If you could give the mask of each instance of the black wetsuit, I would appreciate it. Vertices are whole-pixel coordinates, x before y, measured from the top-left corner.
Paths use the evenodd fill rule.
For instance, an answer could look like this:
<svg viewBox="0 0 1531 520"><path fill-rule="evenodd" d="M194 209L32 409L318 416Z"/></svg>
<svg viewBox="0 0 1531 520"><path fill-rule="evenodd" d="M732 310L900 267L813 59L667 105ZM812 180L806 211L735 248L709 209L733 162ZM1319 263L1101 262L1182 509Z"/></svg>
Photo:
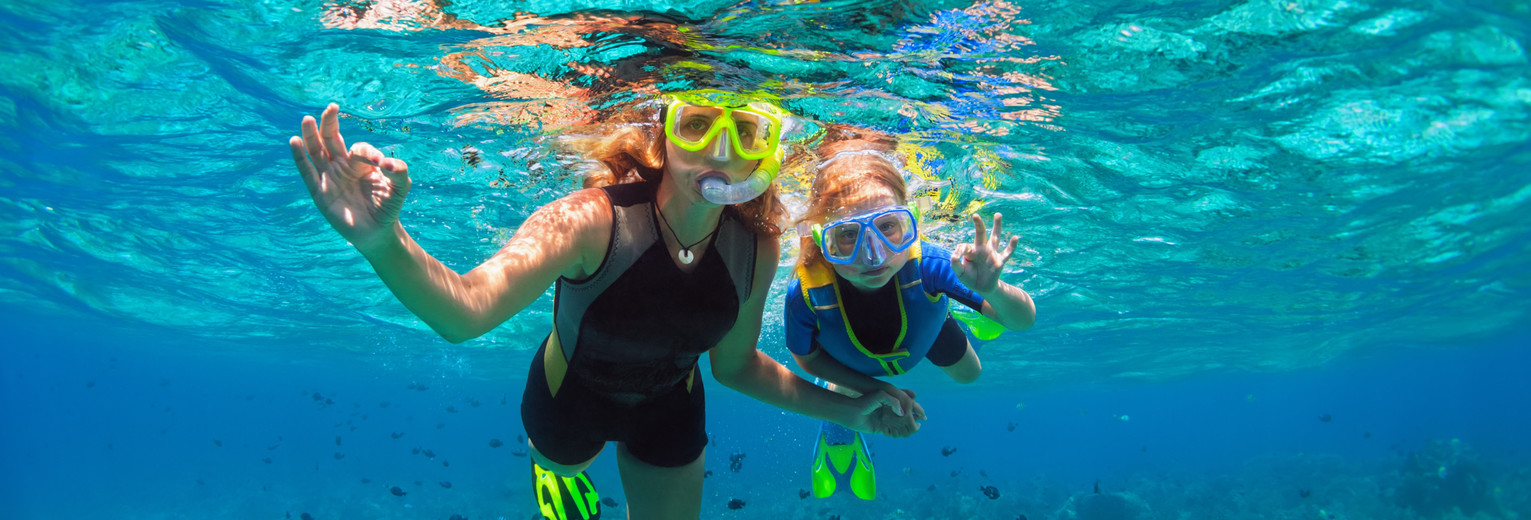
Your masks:
<svg viewBox="0 0 1531 520"><path fill-rule="evenodd" d="M544 364L546 341L533 361L523 398L522 417L529 437L540 452L554 462L571 465L591 459L607 441L623 442L635 457L655 466L676 467L695 461L706 445L704 395L701 378L693 375L700 355L714 347L733 326L753 281L756 238L726 207L715 236L691 273L681 272L661 238L653 204L656 183L637 183L603 187L613 207L612 238L601 266L583 280L558 279L554 323L568 368L555 397L549 393Z"/></svg>

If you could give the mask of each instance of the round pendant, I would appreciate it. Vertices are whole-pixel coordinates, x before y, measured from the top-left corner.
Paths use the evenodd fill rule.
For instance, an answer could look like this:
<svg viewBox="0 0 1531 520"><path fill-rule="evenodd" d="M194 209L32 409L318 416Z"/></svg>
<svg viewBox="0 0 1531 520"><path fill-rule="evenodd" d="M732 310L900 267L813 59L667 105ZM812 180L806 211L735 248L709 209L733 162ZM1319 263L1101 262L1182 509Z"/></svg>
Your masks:
<svg viewBox="0 0 1531 520"><path fill-rule="evenodd" d="M692 263L694 259L694 256L689 249L681 249L677 254L678 258L682 264L688 265Z"/></svg>

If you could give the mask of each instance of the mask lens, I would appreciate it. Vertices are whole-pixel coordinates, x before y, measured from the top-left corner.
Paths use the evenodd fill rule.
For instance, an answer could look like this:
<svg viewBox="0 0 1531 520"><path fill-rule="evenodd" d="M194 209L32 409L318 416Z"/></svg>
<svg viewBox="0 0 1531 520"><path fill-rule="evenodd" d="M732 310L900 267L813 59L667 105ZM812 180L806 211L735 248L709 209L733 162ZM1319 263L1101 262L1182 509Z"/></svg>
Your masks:
<svg viewBox="0 0 1531 520"><path fill-rule="evenodd" d="M674 119L668 123L672 125L674 136L689 145L703 145L708 134L724 110L716 107L705 107L686 105L677 110Z"/></svg>
<svg viewBox="0 0 1531 520"><path fill-rule="evenodd" d="M916 235L911 213L907 211L897 210L875 216L872 222L873 226L889 246L895 249L901 249L911 244Z"/></svg>
<svg viewBox="0 0 1531 520"><path fill-rule="evenodd" d="M776 130L773 122L763 115L748 111L736 109L731 115L735 126L740 147L747 154L757 154L766 152L773 140L772 138Z"/></svg>
<svg viewBox="0 0 1531 520"><path fill-rule="evenodd" d="M853 222L846 222L833 225L823 231L823 241L821 247L826 258L837 263L846 263L853 259L857 244L860 238L860 224Z"/></svg>

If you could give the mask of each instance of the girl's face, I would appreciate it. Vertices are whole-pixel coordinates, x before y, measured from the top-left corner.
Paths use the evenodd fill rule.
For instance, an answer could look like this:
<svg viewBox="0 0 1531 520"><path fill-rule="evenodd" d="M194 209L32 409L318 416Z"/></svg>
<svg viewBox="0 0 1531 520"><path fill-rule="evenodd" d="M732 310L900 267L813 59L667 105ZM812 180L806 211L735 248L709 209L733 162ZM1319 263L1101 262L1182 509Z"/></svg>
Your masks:
<svg viewBox="0 0 1531 520"><path fill-rule="evenodd" d="M844 203L838 208L832 208L826 216L826 222L831 222L849 216L855 216L901 204L892 189L878 182L870 181L859 184L843 199ZM873 267L858 263L846 264L830 264L839 276L843 278L859 289L868 291L877 289L887 284L909 259L910 248L891 255L881 266Z"/></svg>
<svg viewBox="0 0 1531 520"><path fill-rule="evenodd" d="M737 155L729 142L730 136L726 131L717 137L701 151L693 152L681 148L665 138L665 177L667 182L674 182L676 194L694 202L710 204L701 194L701 180L710 177L723 177L731 184L745 181L758 166L760 161L743 159Z"/></svg>

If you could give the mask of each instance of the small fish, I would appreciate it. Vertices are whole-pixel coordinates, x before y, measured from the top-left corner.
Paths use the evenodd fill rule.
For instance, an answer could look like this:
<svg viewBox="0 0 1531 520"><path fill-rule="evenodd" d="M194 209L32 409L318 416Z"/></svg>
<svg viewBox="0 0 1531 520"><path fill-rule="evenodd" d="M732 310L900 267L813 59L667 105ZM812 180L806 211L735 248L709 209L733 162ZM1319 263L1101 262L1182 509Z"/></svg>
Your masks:
<svg viewBox="0 0 1531 520"><path fill-rule="evenodd" d="M501 447L504 443L498 439L494 438L489 440L488 445L492 448L496 448Z"/></svg>
<svg viewBox="0 0 1531 520"><path fill-rule="evenodd" d="M277 444L267 445L267 450L270 451L276 450L281 445Z"/></svg>
<svg viewBox="0 0 1531 520"><path fill-rule="evenodd" d="M1333 418L1331 414L1327 413L1323 413L1318 418L1321 422L1328 423L1332 422Z"/></svg>
<svg viewBox="0 0 1531 520"><path fill-rule="evenodd" d="M936 491L937 487L933 484L932 484L928 486L927 491Z"/></svg>
<svg viewBox="0 0 1531 520"><path fill-rule="evenodd" d="M518 457L526 457L528 454L526 450L517 449L512 452L512 455Z"/></svg>
<svg viewBox="0 0 1531 520"><path fill-rule="evenodd" d="M520 434L518 434L516 438L518 444L525 444L526 442L524 435Z"/></svg>
<svg viewBox="0 0 1531 520"><path fill-rule="evenodd" d="M980 476L987 478L988 476L986 472L987 471L981 470L979 472Z"/></svg>
<svg viewBox="0 0 1531 520"><path fill-rule="evenodd" d="M810 494L809 490L804 489L800 489L798 493L801 500L802 499L806 499Z"/></svg>
<svg viewBox="0 0 1531 520"><path fill-rule="evenodd" d="M450 466L449 461L443 460L442 463L443 467L448 467Z"/></svg>
<svg viewBox="0 0 1531 520"><path fill-rule="evenodd" d="M482 403L476 399L471 399L469 402L470 406L475 407L479 407Z"/></svg>
<svg viewBox="0 0 1531 520"><path fill-rule="evenodd" d="M402 432L395 432L391 433L391 439L397 439L401 438L406 434Z"/></svg>
<svg viewBox="0 0 1531 520"><path fill-rule="evenodd" d="M313 401L318 402L323 401L324 397L319 393L318 392L314 392L311 397Z"/></svg>
<svg viewBox="0 0 1531 520"><path fill-rule="evenodd" d="M730 455L730 470L733 472L739 472L742 468L742 462L746 455L744 452L736 452Z"/></svg>
<svg viewBox="0 0 1531 520"><path fill-rule="evenodd" d="M273 459L269 457L265 457L261 460L266 464L271 464L273 460Z"/></svg>
<svg viewBox="0 0 1531 520"><path fill-rule="evenodd" d="M1019 514L1015 520L1028 520L1027 516L1023 514Z"/></svg>
<svg viewBox="0 0 1531 520"><path fill-rule="evenodd" d="M370 478L361 478L360 480L362 484L370 484L371 481Z"/></svg>
<svg viewBox="0 0 1531 520"><path fill-rule="evenodd" d="M416 447L412 449L412 454L420 454L421 450L419 447Z"/></svg>
<svg viewBox="0 0 1531 520"><path fill-rule="evenodd" d="M713 472L710 470L706 470L704 473L704 478L707 478L713 475Z"/></svg>
<svg viewBox="0 0 1531 520"><path fill-rule="evenodd" d="M433 450L427 449L425 449L421 451L421 453L429 458L435 459L435 454Z"/></svg>
<svg viewBox="0 0 1531 520"><path fill-rule="evenodd" d="M950 475L952 477L956 477L961 473L961 469L951 470Z"/></svg>
<svg viewBox="0 0 1531 520"><path fill-rule="evenodd" d="M459 514L454 514L447 520L469 520L465 517Z"/></svg>
<svg viewBox="0 0 1531 520"><path fill-rule="evenodd" d="M1300 497L1305 499L1310 497L1311 493L1311 491L1307 489L1299 489L1299 493Z"/></svg>
<svg viewBox="0 0 1531 520"><path fill-rule="evenodd" d="M611 497L603 497L600 502L607 507L616 507L619 505L618 501Z"/></svg>
<svg viewBox="0 0 1531 520"><path fill-rule="evenodd" d="M449 481L440 481L438 484L443 488L447 489L451 489L453 484Z"/></svg>
<svg viewBox="0 0 1531 520"><path fill-rule="evenodd" d="M736 510L741 509L746 505L745 501L737 498L731 498L727 504L727 507L732 510Z"/></svg>
<svg viewBox="0 0 1531 520"><path fill-rule="evenodd" d="M391 405L391 403L387 401L383 401L379 403L379 407L382 408L389 408Z"/></svg>
<svg viewBox="0 0 1531 520"><path fill-rule="evenodd" d="M950 456L958 450L956 448L948 446L942 448L941 452L943 456Z"/></svg>
<svg viewBox="0 0 1531 520"><path fill-rule="evenodd" d="M393 486L395 487L391 487L390 492L395 496L402 497L408 494L404 490L397 486Z"/></svg>
<svg viewBox="0 0 1531 520"><path fill-rule="evenodd" d="M221 440L214 439L212 442L218 447L222 447L223 445L221 441Z"/></svg>
<svg viewBox="0 0 1531 520"><path fill-rule="evenodd" d="M335 445L337 446L341 446L342 444L342 437L340 436L336 436L335 439Z"/></svg>
<svg viewBox="0 0 1531 520"><path fill-rule="evenodd" d="M306 512L300 514L300 520L314 520L313 516Z"/></svg>
<svg viewBox="0 0 1531 520"><path fill-rule="evenodd" d="M1100 485L1100 481L1097 479L1094 483L1093 493L1096 494L1101 494Z"/></svg>
<svg viewBox="0 0 1531 520"><path fill-rule="evenodd" d="M1018 423L1014 422L1009 422L1007 426L1007 431L1012 432L1013 432L1017 429L1018 425Z"/></svg>
<svg viewBox="0 0 1531 520"><path fill-rule="evenodd" d="M445 410L449 413L458 413L458 411L455 407L455 406L450 405L445 408Z"/></svg>
<svg viewBox="0 0 1531 520"><path fill-rule="evenodd" d="M418 487L422 485L422 482L417 480L415 481L413 481L413 485Z"/></svg>
<svg viewBox="0 0 1531 520"><path fill-rule="evenodd" d="M998 499L1000 495L999 491L995 486L989 485L991 486L982 486L979 488L983 493L986 496L992 500L994 499Z"/></svg>
<svg viewBox="0 0 1531 520"><path fill-rule="evenodd" d="M345 454L339 452L335 452L332 457L336 460L341 460L345 458Z"/></svg>

